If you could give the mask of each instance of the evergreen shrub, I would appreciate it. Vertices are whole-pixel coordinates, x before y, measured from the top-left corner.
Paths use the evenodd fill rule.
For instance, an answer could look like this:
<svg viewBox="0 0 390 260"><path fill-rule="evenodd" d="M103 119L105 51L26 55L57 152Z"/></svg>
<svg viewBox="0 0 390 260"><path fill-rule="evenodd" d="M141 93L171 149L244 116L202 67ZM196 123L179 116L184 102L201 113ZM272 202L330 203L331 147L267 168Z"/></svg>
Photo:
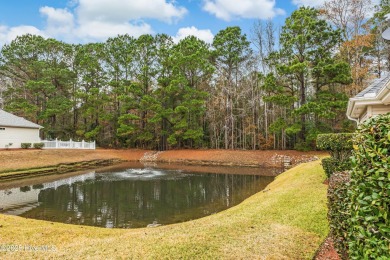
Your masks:
<svg viewBox="0 0 390 260"><path fill-rule="evenodd" d="M34 143L33 146L35 149L42 149L44 147L44 143Z"/></svg>
<svg viewBox="0 0 390 260"><path fill-rule="evenodd" d="M328 203L328 218L330 230L330 236L333 238L334 246L337 252L342 259L346 259L348 255L348 242L347 238L348 224L348 220L350 217L350 205L349 200L347 195L349 187L350 177L350 171L344 171L342 172L336 172L330 176L329 180L329 184L327 193Z"/></svg>
<svg viewBox="0 0 390 260"><path fill-rule="evenodd" d="M354 139L354 146L355 150L352 159L353 170L352 170L348 196L351 204L351 216L348 221L348 234L349 257L352 259L390 259L390 113L375 117L368 120L359 126L358 133Z"/></svg>
<svg viewBox="0 0 390 260"><path fill-rule="evenodd" d="M312 148L309 143L303 141L299 141L301 142L296 143L294 147L294 149L298 151L305 152L312 150Z"/></svg>
<svg viewBox="0 0 390 260"><path fill-rule="evenodd" d="M354 133L332 133L330 134L319 134L317 137L317 149L329 151L330 155L335 159L343 161L349 159L352 154L353 147L352 140Z"/></svg>
<svg viewBox="0 0 390 260"><path fill-rule="evenodd" d="M317 137L317 148L323 150L328 150L331 156L330 158L324 158L322 161L322 165L326 174L328 178L335 172L343 171L351 169L351 165L350 158L351 157L353 148L352 141L353 133L334 133L330 134L319 134Z"/></svg>
<svg viewBox="0 0 390 260"><path fill-rule="evenodd" d="M33 144L29 143L21 143L21 148L26 149L31 148L31 145Z"/></svg>

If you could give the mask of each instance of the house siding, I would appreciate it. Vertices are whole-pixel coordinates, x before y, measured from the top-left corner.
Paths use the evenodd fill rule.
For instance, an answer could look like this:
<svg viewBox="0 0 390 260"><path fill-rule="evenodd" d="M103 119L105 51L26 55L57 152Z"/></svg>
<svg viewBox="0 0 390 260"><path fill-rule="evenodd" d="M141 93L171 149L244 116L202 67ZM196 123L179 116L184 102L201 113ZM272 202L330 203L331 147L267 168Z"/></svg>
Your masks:
<svg viewBox="0 0 390 260"><path fill-rule="evenodd" d="M388 105L379 105L375 106L367 106L367 108L365 112L360 116L359 121L361 123L370 118L376 116L383 114L389 113L390 111L390 106Z"/></svg>
<svg viewBox="0 0 390 260"><path fill-rule="evenodd" d="M367 111L361 116L359 121L362 122L363 122L368 119L368 116Z"/></svg>
<svg viewBox="0 0 390 260"><path fill-rule="evenodd" d="M386 105L382 105L384 106L377 106L373 107L372 111L372 115L374 116L388 113L389 111L390 113L390 106Z"/></svg>
<svg viewBox="0 0 390 260"><path fill-rule="evenodd" d="M36 143L41 142L41 140L39 136L39 129L31 128L21 128L13 127L1 126L0 124L0 149L6 148L6 147L9 143L13 143L12 144L9 148L21 148L21 143Z"/></svg>

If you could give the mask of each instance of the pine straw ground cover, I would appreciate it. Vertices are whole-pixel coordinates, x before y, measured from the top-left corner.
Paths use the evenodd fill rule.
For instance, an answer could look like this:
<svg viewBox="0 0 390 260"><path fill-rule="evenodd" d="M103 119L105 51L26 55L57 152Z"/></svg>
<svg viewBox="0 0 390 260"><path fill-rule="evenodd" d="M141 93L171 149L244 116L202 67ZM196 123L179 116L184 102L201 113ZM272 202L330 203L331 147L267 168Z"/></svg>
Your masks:
<svg viewBox="0 0 390 260"><path fill-rule="evenodd" d="M0 215L0 258L5 259L51 258L71 259L78 258L106 259L119 258L144 259L282 259L311 259L328 232L326 200L326 192L327 186L323 184L325 177L319 160L299 165L281 174L265 190L254 195L235 207L211 216L189 222L152 228L130 229L107 229L48 222L12 216ZM22 246L13 252L7 249L7 245ZM24 250L24 246L37 246L36 250ZM55 247L55 250L43 251L43 246Z"/></svg>

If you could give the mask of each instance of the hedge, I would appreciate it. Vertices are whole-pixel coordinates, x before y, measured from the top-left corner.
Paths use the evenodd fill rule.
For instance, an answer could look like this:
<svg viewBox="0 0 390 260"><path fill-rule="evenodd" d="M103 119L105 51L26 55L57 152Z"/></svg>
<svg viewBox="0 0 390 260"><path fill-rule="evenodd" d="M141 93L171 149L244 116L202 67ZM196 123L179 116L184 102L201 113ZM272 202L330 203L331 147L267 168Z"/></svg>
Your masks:
<svg viewBox="0 0 390 260"><path fill-rule="evenodd" d="M328 203L328 218L330 229L330 234L333 239L335 249L342 259L346 259L348 255L348 243L347 238L348 224L348 220L350 217L350 207L349 200L347 194L349 189L350 175L350 171L345 171L343 172L335 172L329 179L329 184L327 193Z"/></svg>
<svg viewBox="0 0 390 260"><path fill-rule="evenodd" d="M343 171L351 169L351 165L350 158L351 157L353 148L352 141L353 133L335 133L331 134L319 134L317 137L317 148L323 150L328 150L331 156L330 158L324 158L322 161L322 165L326 174L328 178L335 172Z"/></svg>
<svg viewBox="0 0 390 260"><path fill-rule="evenodd" d="M330 155L336 159L343 161L348 160L352 153L353 147L352 140L354 133L333 133L331 134L318 134L316 144L318 149L322 150L326 150L330 152Z"/></svg>
<svg viewBox="0 0 390 260"><path fill-rule="evenodd" d="M31 148L31 145L33 144L29 143L21 143L21 148L26 149Z"/></svg>
<svg viewBox="0 0 390 260"><path fill-rule="evenodd" d="M44 147L44 143L34 143L33 146L35 149L42 149Z"/></svg>
<svg viewBox="0 0 390 260"><path fill-rule="evenodd" d="M348 194L351 205L351 217L348 221L348 235L349 257L352 259L390 259L390 155L390 113L375 117L368 120L359 127L358 132L353 141L355 150L352 159L353 169L351 175L351 180Z"/></svg>
<svg viewBox="0 0 390 260"><path fill-rule="evenodd" d="M351 169L351 163L349 159L344 161L340 161L332 157L328 158L326 158L322 159L321 163L324 170L328 179L330 178L333 173L340 172Z"/></svg>

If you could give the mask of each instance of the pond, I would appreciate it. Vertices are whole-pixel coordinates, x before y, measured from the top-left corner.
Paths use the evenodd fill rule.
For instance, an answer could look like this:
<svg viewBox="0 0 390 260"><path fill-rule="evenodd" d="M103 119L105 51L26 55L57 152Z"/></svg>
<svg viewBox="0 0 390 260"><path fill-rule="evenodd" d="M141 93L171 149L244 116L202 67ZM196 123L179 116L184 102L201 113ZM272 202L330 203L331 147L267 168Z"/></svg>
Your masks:
<svg viewBox="0 0 390 260"><path fill-rule="evenodd" d="M238 204L250 196L264 189L281 170L277 169L242 168L224 167L200 167L163 165L145 167L140 165L125 164L119 166L91 171L78 175L57 177L53 180L41 179L36 180L28 185L25 183L6 187L5 183L0 185L0 212L4 214L16 215L24 217L59 222L113 228L133 228L171 224L195 219L216 213Z"/></svg>

